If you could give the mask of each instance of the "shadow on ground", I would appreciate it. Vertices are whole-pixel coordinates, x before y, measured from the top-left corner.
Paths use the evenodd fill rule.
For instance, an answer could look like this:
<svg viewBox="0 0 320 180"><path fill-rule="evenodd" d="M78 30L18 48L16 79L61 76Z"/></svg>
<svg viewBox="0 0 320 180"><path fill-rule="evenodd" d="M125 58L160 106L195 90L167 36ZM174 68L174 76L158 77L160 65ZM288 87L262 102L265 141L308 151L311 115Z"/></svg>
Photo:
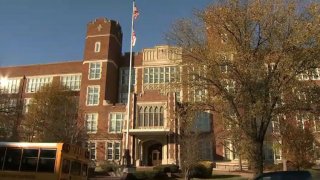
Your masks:
<svg viewBox="0 0 320 180"><path fill-rule="evenodd" d="M214 179L221 179L228 178L241 177L240 175L230 175L216 174L218 175L213 175L212 179L213 178Z"/></svg>

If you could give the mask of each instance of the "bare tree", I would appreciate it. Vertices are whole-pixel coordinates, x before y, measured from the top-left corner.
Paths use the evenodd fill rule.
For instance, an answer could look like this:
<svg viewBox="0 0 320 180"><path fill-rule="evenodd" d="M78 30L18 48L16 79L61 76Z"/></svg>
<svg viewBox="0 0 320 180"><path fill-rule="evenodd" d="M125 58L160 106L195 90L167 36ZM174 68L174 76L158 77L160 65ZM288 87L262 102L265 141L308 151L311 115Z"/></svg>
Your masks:
<svg viewBox="0 0 320 180"><path fill-rule="evenodd" d="M312 105L319 101L305 101L299 98L299 93L305 90L319 89L318 85L312 80L316 77L315 71L319 64L320 47L319 4L313 3L306 4L283 0L267 0L263 1L257 0L242 1L238 0L226 0L209 6L202 12L197 13L195 19L184 19L176 22L167 37L169 41L183 49L181 66L184 66L183 77L187 76L196 81L183 80L184 86L191 86L197 89L206 90L207 94L202 106L219 114L232 110L237 117L230 121L240 129L248 143L248 159L255 174L263 173L263 144L267 130L272 119L281 114L294 113L299 111L312 112L316 106ZM308 91L309 95L317 100L316 91Z"/></svg>
<svg viewBox="0 0 320 180"><path fill-rule="evenodd" d="M212 138L212 132L204 132L201 128L197 126L199 120L199 116L203 109L199 109L191 103L178 103L178 118L180 119L181 129L180 135L179 142L181 146L181 165L185 175L185 179L190 179L191 171L195 166L199 165L199 161L204 160L202 156L201 157L202 150L200 146L203 143L208 143Z"/></svg>
<svg viewBox="0 0 320 180"><path fill-rule="evenodd" d="M22 129L23 134L26 141L63 142L73 143L77 143L84 142L87 137L85 129L85 125L81 111L78 105L79 103L77 97L73 92L63 87L58 84L51 84L41 88L41 90L35 93L28 108L28 112L26 113L25 118Z"/></svg>
<svg viewBox="0 0 320 180"><path fill-rule="evenodd" d="M10 94L6 93L5 89L0 88L0 140L3 141L17 141L19 140L18 129L18 125L20 124L21 116L22 105L23 104L19 103L19 98L17 94Z"/></svg>

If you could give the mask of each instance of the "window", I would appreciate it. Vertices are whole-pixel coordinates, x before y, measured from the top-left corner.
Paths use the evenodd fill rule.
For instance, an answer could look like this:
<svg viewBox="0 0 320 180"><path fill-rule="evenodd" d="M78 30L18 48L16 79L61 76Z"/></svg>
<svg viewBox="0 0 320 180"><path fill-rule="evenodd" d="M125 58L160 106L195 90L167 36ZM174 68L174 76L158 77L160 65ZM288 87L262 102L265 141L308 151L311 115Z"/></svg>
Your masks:
<svg viewBox="0 0 320 180"><path fill-rule="evenodd" d="M281 160L281 150L279 146L274 145L273 149L274 151L274 159L279 160Z"/></svg>
<svg viewBox="0 0 320 180"><path fill-rule="evenodd" d="M36 170L38 158L38 155L39 149L24 149L23 152L21 164L21 171L33 171L35 172Z"/></svg>
<svg viewBox="0 0 320 180"><path fill-rule="evenodd" d="M11 112L15 111L17 104L17 99L15 98L4 98L0 103L0 108L4 110L4 111Z"/></svg>
<svg viewBox="0 0 320 180"><path fill-rule="evenodd" d="M109 131L111 133L120 133L122 132L122 128L123 116L125 116L121 113L111 113L110 116Z"/></svg>
<svg viewBox="0 0 320 180"><path fill-rule="evenodd" d="M140 106L139 109L138 118L136 118L137 122L135 123L137 128L158 128L164 126L164 108L161 106Z"/></svg>
<svg viewBox="0 0 320 180"><path fill-rule="evenodd" d="M320 131L320 116L316 117L314 117L314 129L317 133L318 132Z"/></svg>
<svg viewBox="0 0 320 180"><path fill-rule="evenodd" d="M32 98L25 98L24 101L23 111L24 113L28 113L29 107L31 103Z"/></svg>
<svg viewBox="0 0 320 180"><path fill-rule="evenodd" d="M189 101L194 102L201 102L205 100L207 92L205 89L197 89L191 88L193 89L189 89L188 92L188 97Z"/></svg>
<svg viewBox="0 0 320 180"><path fill-rule="evenodd" d="M6 93L7 94L11 94L18 93L19 91L20 83L20 79L7 79L9 80L1 81L0 82L0 92Z"/></svg>
<svg viewBox="0 0 320 180"><path fill-rule="evenodd" d="M120 80L119 85L120 83L119 92L119 96L118 98L120 103L127 103L128 94L129 74L129 68L120 68ZM131 90L133 90L133 86L135 83L135 69L132 69L131 76Z"/></svg>
<svg viewBox="0 0 320 180"><path fill-rule="evenodd" d="M88 149L90 154L90 158L91 160L95 160L96 158L96 143L94 142L89 142L88 145Z"/></svg>
<svg viewBox="0 0 320 180"><path fill-rule="evenodd" d="M27 87L26 92L28 93L32 93L36 92L41 89L42 86L52 83L52 77L39 77L35 78L28 78L27 85Z"/></svg>
<svg viewBox="0 0 320 180"><path fill-rule="evenodd" d="M200 140L198 144L198 146L200 150L200 156L201 160L212 160L212 145L210 141L206 140Z"/></svg>
<svg viewBox="0 0 320 180"><path fill-rule="evenodd" d="M224 146L224 151L225 159L227 160L231 160L231 145L230 141L225 141Z"/></svg>
<svg viewBox="0 0 320 180"><path fill-rule="evenodd" d="M101 42L95 42L95 46L94 51L96 53L100 52Z"/></svg>
<svg viewBox="0 0 320 180"><path fill-rule="evenodd" d="M42 149L40 150L39 163L38 168L38 172L54 172L55 163L56 153L56 149Z"/></svg>
<svg viewBox="0 0 320 180"><path fill-rule="evenodd" d="M4 162L5 155L6 151L6 148L4 147L0 147L0 170L2 170L2 166Z"/></svg>
<svg viewBox="0 0 320 180"><path fill-rule="evenodd" d="M195 131L206 132L210 132L211 128L211 114L207 112L198 112L196 116L196 120L194 126Z"/></svg>
<svg viewBox="0 0 320 180"><path fill-rule="evenodd" d="M278 116L275 120L272 120L272 132L275 133L280 133L280 124Z"/></svg>
<svg viewBox="0 0 320 180"><path fill-rule="evenodd" d="M101 77L101 63L99 62L93 62L95 63L90 63L89 66L89 80L93 80L100 79Z"/></svg>
<svg viewBox="0 0 320 180"><path fill-rule="evenodd" d="M19 169L21 157L22 149L14 148L7 148L5 159L4 165L3 169L6 170L18 171Z"/></svg>
<svg viewBox="0 0 320 180"><path fill-rule="evenodd" d="M86 104L89 106L94 106L99 104L99 100L100 88L99 86L88 86L87 91L87 100Z"/></svg>
<svg viewBox="0 0 320 180"><path fill-rule="evenodd" d="M107 142L107 160L120 160L120 149L121 145L120 147L121 143L119 142Z"/></svg>
<svg viewBox="0 0 320 180"><path fill-rule="evenodd" d="M302 113L298 113L296 116L296 118L298 126L299 127L303 129L305 129L307 126L307 122L309 118L307 114Z"/></svg>
<svg viewBox="0 0 320 180"><path fill-rule="evenodd" d="M97 131L98 117L98 113L88 113L90 114L86 114L86 125L87 133L96 133Z"/></svg>
<svg viewBox="0 0 320 180"><path fill-rule="evenodd" d="M310 71L312 79L313 80L320 80L320 68L315 68Z"/></svg>
<svg viewBox="0 0 320 180"><path fill-rule="evenodd" d="M176 82L180 82L180 69L181 68L172 66L173 67L154 67L144 68L144 83L147 84L171 83Z"/></svg>
<svg viewBox="0 0 320 180"><path fill-rule="evenodd" d="M129 68L120 68L120 85L128 85L129 83ZM136 69L132 68L131 73L131 85L134 85L135 83L135 70Z"/></svg>
<svg viewBox="0 0 320 180"><path fill-rule="evenodd" d="M81 79L81 75L64 75L66 76L61 76L60 81L62 86L63 86L69 89L70 90L80 90Z"/></svg>

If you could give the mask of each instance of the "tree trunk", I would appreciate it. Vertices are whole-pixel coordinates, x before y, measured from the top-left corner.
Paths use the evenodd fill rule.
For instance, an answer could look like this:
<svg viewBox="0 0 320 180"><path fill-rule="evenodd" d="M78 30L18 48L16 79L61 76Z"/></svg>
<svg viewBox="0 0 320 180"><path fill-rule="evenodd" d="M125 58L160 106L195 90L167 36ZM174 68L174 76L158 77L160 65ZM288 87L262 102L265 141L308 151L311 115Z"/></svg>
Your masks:
<svg viewBox="0 0 320 180"><path fill-rule="evenodd" d="M243 171L242 164L242 158L240 154L239 155L239 170L242 171Z"/></svg>
<svg viewBox="0 0 320 180"><path fill-rule="evenodd" d="M252 143L250 158L252 170L253 170L254 176L257 176L263 173L263 142L256 141Z"/></svg>
<svg viewBox="0 0 320 180"><path fill-rule="evenodd" d="M190 176L190 169L188 167L185 172L185 180L190 180L191 179Z"/></svg>

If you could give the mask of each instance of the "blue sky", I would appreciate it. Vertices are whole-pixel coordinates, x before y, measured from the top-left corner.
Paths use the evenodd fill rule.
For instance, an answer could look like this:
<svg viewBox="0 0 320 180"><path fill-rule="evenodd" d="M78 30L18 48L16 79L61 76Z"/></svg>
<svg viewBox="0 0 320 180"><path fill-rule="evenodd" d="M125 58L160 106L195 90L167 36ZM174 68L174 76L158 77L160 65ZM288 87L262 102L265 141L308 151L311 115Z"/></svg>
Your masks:
<svg viewBox="0 0 320 180"><path fill-rule="evenodd" d="M131 21L132 0L0 0L0 66L9 66L46 63L75 60L81 60L83 56L83 52L86 29L86 24L95 18L102 17L119 21L122 27L124 37L123 42L123 52L129 51L130 42L129 41ZM179 18L190 17L195 9L203 9L214 0L136 0L140 15L135 25L135 29L137 37L137 42L134 51L140 51L144 48L152 47L159 44L165 44L164 35L169 29L173 22Z"/></svg>

